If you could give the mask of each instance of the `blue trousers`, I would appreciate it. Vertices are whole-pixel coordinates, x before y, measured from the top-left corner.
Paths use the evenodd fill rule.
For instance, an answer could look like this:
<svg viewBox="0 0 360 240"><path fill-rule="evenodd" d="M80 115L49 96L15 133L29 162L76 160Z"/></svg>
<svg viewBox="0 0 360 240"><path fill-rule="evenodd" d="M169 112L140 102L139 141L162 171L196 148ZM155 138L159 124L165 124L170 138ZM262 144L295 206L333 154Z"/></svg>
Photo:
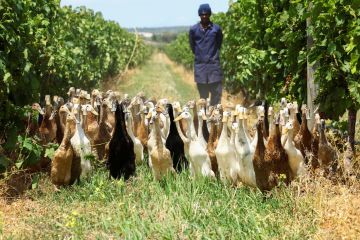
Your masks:
<svg viewBox="0 0 360 240"><path fill-rule="evenodd" d="M197 83L197 88L199 92L200 98L204 98L205 99L209 97L209 94L211 94L210 103L211 106L215 106L217 104L221 103L222 89L222 82L218 82L214 83L204 84Z"/></svg>

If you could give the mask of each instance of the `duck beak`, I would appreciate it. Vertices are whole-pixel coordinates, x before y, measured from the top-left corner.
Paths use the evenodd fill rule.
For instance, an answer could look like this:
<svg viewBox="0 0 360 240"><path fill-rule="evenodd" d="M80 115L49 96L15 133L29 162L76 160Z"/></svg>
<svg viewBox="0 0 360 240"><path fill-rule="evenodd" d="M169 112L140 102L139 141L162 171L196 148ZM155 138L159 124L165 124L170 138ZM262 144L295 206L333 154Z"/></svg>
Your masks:
<svg viewBox="0 0 360 240"><path fill-rule="evenodd" d="M286 127L284 127L283 130L283 134L287 134L289 131L290 130Z"/></svg>
<svg viewBox="0 0 360 240"><path fill-rule="evenodd" d="M52 111L52 112L49 118L50 121L53 120L56 114L56 111Z"/></svg>
<svg viewBox="0 0 360 240"><path fill-rule="evenodd" d="M178 117L174 119L174 122L176 122L184 118L182 117L184 116L180 115Z"/></svg>
<svg viewBox="0 0 360 240"><path fill-rule="evenodd" d="M152 116L152 112L150 112L146 115L146 119L150 119Z"/></svg>
<svg viewBox="0 0 360 240"><path fill-rule="evenodd" d="M244 119L244 113L240 112L239 111L238 116L240 120Z"/></svg>
<svg viewBox="0 0 360 240"><path fill-rule="evenodd" d="M41 115L45 115L45 114L44 110L40 107L37 109L38 111Z"/></svg>
<svg viewBox="0 0 360 240"><path fill-rule="evenodd" d="M94 110L96 109L92 109L91 111L94 115L98 116L98 112L96 111Z"/></svg>

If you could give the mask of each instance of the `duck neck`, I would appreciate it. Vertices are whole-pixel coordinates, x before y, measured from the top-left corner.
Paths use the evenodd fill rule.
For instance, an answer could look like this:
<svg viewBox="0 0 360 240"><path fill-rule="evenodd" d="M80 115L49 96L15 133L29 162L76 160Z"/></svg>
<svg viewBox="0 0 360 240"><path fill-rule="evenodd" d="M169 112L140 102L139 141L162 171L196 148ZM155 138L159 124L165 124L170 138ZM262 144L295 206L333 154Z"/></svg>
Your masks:
<svg viewBox="0 0 360 240"><path fill-rule="evenodd" d="M278 148L281 148L282 147L281 142L281 135L280 131L279 124L275 124L275 142Z"/></svg>
<svg viewBox="0 0 360 240"><path fill-rule="evenodd" d="M208 145L213 146L216 138L216 126L214 121L211 121L210 126L210 131Z"/></svg>
<svg viewBox="0 0 360 240"><path fill-rule="evenodd" d="M67 121L65 127L64 132L64 136L61 143L62 146L68 146L70 144L70 140L72 136L71 125L73 124L69 121Z"/></svg>
<svg viewBox="0 0 360 240"><path fill-rule="evenodd" d="M288 129L287 136L287 138L286 145L293 146L293 141L294 135L293 137L294 130L292 129Z"/></svg>
<svg viewBox="0 0 360 240"><path fill-rule="evenodd" d="M191 137L190 136L189 134L188 136L186 132L186 137L183 132L184 131L182 131L178 120L177 122L176 120L175 124L177 131L178 132L180 137L184 143L189 142L189 138L187 136ZM174 109L173 108L174 119L177 118L178 115L176 110Z"/></svg>
<svg viewBox="0 0 360 240"><path fill-rule="evenodd" d="M91 112L88 112L87 118L86 121L87 126L93 124L91 123L97 122L97 118L96 115Z"/></svg>
<svg viewBox="0 0 360 240"><path fill-rule="evenodd" d="M227 126L226 121L221 123L223 124L221 125L223 125L219 139L219 141L226 141L228 139L227 132Z"/></svg>
<svg viewBox="0 0 360 240"><path fill-rule="evenodd" d="M197 138L196 132L193 119L191 116L188 120L188 126L190 126L187 131L188 131L187 134L192 140L196 140Z"/></svg>
<svg viewBox="0 0 360 240"><path fill-rule="evenodd" d="M264 158L265 148L264 142L263 135L262 131L261 126L257 126L257 143L256 147L255 154L260 156L262 160Z"/></svg>
<svg viewBox="0 0 360 240"><path fill-rule="evenodd" d="M148 126L146 126L145 121L145 116L144 112L141 112L140 115L140 127L141 125L144 130L145 130L146 136L148 135Z"/></svg>
<svg viewBox="0 0 360 240"><path fill-rule="evenodd" d="M65 132L66 127L66 123L67 115L65 112L59 112L60 120L60 126L63 132Z"/></svg>
<svg viewBox="0 0 360 240"><path fill-rule="evenodd" d="M96 96L92 96L91 101L91 105L95 110L96 108Z"/></svg>
<svg viewBox="0 0 360 240"><path fill-rule="evenodd" d="M235 142L235 131L232 129L230 129L230 133L231 131L230 136L230 143L234 144Z"/></svg>
<svg viewBox="0 0 360 240"><path fill-rule="evenodd" d="M107 108L103 107L101 107L100 122L104 123L105 122L106 122L108 115Z"/></svg>
<svg viewBox="0 0 360 240"><path fill-rule="evenodd" d="M132 128L133 124L133 123L131 115L130 115L127 120L127 124L126 128L128 133L130 137L134 142L135 138Z"/></svg>
<svg viewBox="0 0 360 240"><path fill-rule="evenodd" d="M198 126L199 122L199 121L197 113L197 109L196 104L195 104L192 110L193 110L193 120L192 122L194 126L194 132L196 136L198 134L199 124Z"/></svg>
<svg viewBox="0 0 360 240"><path fill-rule="evenodd" d="M246 138L249 143L251 142L251 140L250 136L248 132L247 120L245 117L243 120L243 130Z"/></svg>
<svg viewBox="0 0 360 240"><path fill-rule="evenodd" d="M139 115L136 114L140 111L140 105L138 104L134 104L131 108L131 113L133 117L134 118L130 121L132 121L132 125L134 130L137 131L139 124ZM140 117L141 119L141 116Z"/></svg>
<svg viewBox="0 0 360 240"><path fill-rule="evenodd" d="M239 129L238 134L238 135L237 139L241 139L243 143L249 144L249 142L246 136L245 123L246 120L244 119L240 120L238 120Z"/></svg>
<svg viewBox="0 0 360 240"><path fill-rule="evenodd" d="M198 118L198 134L197 134L199 138L204 138L202 129L203 127L203 120L202 118Z"/></svg>
<svg viewBox="0 0 360 240"><path fill-rule="evenodd" d="M158 149L160 155L162 155L163 151L163 144L162 140L160 127L159 118L156 118L154 122L154 127L155 135L156 145Z"/></svg>
<svg viewBox="0 0 360 240"><path fill-rule="evenodd" d="M320 140L319 142L323 144L327 144L328 143L325 133L325 129L322 127L320 127Z"/></svg>
<svg viewBox="0 0 360 240"><path fill-rule="evenodd" d="M88 117L87 114L82 114L82 120L81 125L84 130L87 130L88 129L88 125L87 121Z"/></svg>
<svg viewBox="0 0 360 240"><path fill-rule="evenodd" d="M302 117L301 130L304 131L308 130L307 125L307 120L305 112L304 114L303 112Z"/></svg>

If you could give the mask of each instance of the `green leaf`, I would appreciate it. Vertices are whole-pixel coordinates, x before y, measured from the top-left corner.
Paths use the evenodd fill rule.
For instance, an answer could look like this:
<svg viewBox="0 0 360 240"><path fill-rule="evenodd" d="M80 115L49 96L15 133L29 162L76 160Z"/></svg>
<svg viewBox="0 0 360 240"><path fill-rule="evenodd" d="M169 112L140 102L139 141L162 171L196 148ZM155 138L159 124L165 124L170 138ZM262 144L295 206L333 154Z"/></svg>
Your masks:
<svg viewBox="0 0 360 240"><path fill-rule="evenodd" d="M356 100L359 105L360 103L360 82L359 84L356 80L354 81L350 81L349 86L349 90L352 97L352 98Z"/></svg>
<svg viewBox="0 0 360 240"><path fill-rule="evenodd" d="M333 53L336 49L336 43L335 45L332 41L328 46L328 50L329 54L333 54Z"/></svg>
<svg viewBox="0 0 360 240"><path fill-rule="evenodd" d="M354 44L353 39L353 37L352 37L349 44L346 45L345 51L348 53L349 53L358 45Z"/></svg>
<svg viewBox="0 0 360 240"><path fill-rule="evenodd" d="M26 59L28 59L28 49L27 48L23 51L24 57Z"/></svg>
<svg viewBox="0 0 360 240"><path fill-rule="evenodd" d="M16 162L15 165L17 168L18 169L20 169L22 166L24 162L22 161L18 161L20 162Z"/></svg>
<svg viewBox="0 0 360 240"><path fill-rule="evenodd" d="M351 59L350 63L351 69L351 73L354 74L357 72L357 68L359 57L360 57L359 54L351 54Z"/></svg>
<svg viewBox="0 0 360 240"><path fill-rule="evenodd" d="M30 151L34 150L33 149L33 145L30 138L25 138L24 143L23 141L22 147Z"/></svg>
<svg viewBox="0 0 360 240"><path fill-rule="evenodd" d="M54 60L55 60L54 56L50 56L47 66L48 64L49 67L54 65Z"/></svg>
<svg viewBox="0 0 360 240"><path fill-rule="evenodd" d="M82 53L82 52L81 48L77 47L75 47L72 51L73 53L77 55Z"/></svg>
<svg viewBox="0 0 360 240"><path fill-rule="evenodd" d="M47 26L51 23L47 20L42 20L41 24L42 22L42 25Z"/></svg>
<svg viewBox="0 0 360 240"><path fill-rule="evenodd" d="M47 148L45 151L45 155L44 156L49 158L52 159L53 159L54 155L56 150L53 148Z"/></svg>
<svg viewBox="0 0 360 240"><path fill-rule="evenodd" d="M29 72L32 66L33 65L29 62L27 62L24 69L24 72L27 72L25 73Z"/></svg>
<svg viewBox="0 0 360 240"><path fill-rule="evenodd" d="M3 78L3 80L5 83L9 83L11 81L12 77L11 73L7 72L6 72Z"/></svg>

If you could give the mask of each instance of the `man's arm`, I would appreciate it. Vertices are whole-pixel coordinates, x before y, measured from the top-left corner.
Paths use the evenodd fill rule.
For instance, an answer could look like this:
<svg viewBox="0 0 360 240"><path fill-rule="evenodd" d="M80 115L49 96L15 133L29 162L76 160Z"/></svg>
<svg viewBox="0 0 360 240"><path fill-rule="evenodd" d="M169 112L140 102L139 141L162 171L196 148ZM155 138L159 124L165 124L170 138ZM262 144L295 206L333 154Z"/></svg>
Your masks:
<svg viewBox="0 0 360 240"><path fill-rule="evenodd" d="M195 44L194 37L194 33L192 29L190 29L189 32L189 39L190 47L193 53L194 55L195 53Z"/></svg>
<svg viewBox="0 0 360 240"><path fill-rule="evenodd" d="M221 29L220 27L216 37L216 42L218 49L220 49L222 45L223 38L223 34Z"/></svg>

